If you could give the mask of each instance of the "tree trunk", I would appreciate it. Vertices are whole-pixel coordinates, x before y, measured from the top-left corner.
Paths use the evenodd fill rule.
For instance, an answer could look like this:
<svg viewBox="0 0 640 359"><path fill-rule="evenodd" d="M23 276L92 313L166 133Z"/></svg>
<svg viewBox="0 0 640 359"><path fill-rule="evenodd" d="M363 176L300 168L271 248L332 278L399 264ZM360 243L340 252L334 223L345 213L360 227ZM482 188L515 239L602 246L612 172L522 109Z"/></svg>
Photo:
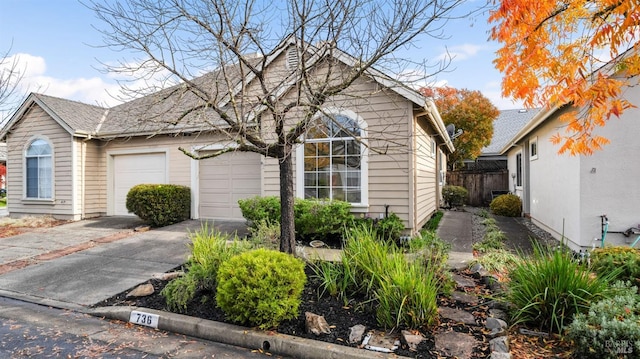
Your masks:
<svg viewBox="0 0 640 359"><path fill-rule="evenodd" d="M295 234L294 211L294 199L293 176L293 160L292 156L291 145L285 145L284 154L279 160L280 180L281 221L280 251L287 253L294 254L295 250Z"/></svg>

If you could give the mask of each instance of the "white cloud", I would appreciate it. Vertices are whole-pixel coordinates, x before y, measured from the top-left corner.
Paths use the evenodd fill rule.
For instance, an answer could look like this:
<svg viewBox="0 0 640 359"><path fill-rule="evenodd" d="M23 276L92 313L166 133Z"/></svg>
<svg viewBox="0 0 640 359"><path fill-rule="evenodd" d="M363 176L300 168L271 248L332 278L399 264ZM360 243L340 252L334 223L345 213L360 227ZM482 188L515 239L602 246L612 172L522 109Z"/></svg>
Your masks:
<svg viewBox="0 0 640 359"><path fill-rule="evenodd" d="M467 44L463 44L446 48L441 54L436 57L436 60L441 61L460 61L465 60L469 58L475 57L478 53L486 48L486 45Z"/></svg>

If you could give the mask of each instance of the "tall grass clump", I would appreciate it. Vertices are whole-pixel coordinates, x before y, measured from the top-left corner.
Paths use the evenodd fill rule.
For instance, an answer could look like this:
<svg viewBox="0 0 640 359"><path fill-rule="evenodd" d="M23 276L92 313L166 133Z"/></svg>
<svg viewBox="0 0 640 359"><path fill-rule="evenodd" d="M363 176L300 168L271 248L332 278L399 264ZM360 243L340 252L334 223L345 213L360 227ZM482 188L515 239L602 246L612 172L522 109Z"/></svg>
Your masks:
<svg viewBox="0 0 640 359"><path fill-rule="evenodd" d="M592 302L599 300L609 295L609 285L613 277L609 275L602 277L592 276L589 271L572 258L572 253L568 250L546 248L536 244L533 255L529 258L518 262L509 273L510 284L507 293L507 300L514 306L512 317L514 324L522 323L538 327L549 332L562 333L563 329L571 322L575 314L586 312Z"/></svg>
<svg viewBox="0 0 640 359"><path fill-rule="evenodd" d="M394 328L401 327L416 328L433 325L438 319L436 297L441 289L441 282L438 278L440 264L418 255L409 260L403 250L391 241L381 240L376 231L370 226L362 225L349 230L343 249L342 262L335 264L319 263L315 265L316 278L320 278L325 292L340 297L348 303L349 298L362 297L374 307L378 323L386 328Z"/></svg>
<svg viewBox="0 0 640 359"><path fill-rule="evenodd" d="M193 299L198 291L213 290L217 283L217 273L220 265L231 257L251 249L251 244L247 242L220 232L204 223L199 230L189 234L191 241L189 245L190 251L190 257L185 265L186 271L185 275L169 282L161 292L165 299L169 308L178 311L185 311L188 303Z"/></svg>

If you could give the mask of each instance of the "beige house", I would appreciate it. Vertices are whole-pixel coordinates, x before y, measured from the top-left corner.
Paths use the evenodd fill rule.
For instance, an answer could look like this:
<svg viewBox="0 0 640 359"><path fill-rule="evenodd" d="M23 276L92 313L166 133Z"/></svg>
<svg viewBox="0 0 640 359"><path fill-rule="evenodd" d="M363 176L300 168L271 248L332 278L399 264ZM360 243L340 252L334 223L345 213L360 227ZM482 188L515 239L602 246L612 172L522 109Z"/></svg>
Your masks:
<svg viewBox="0 0 640 359"><path fill-rule="evenodd" d="M47 214L60 218L75 220L98 216L131 215L125 208L126 194L132 186L142 183L168 183L190 186L192 193L192 218L243 220L237 202L241 198L279 194L279 172L277 160L249 152L232 151L210 159L196 160L184 154L179 148L199 156L234 145L234 140L222 131L212 131L210 113L186 115L179 124L174 119L195 101L191 96L171 96L172 88L111 108L105 108L39 94L31 94L11 118L0 135L8 145L7 166L8 210L12 216ZM379 72L369 72L343 92L325 102L314 128L304 135L294 153L296 196L347 200L351 203L354 212L378 218L388 211L398 214L412 233L420 228L439 207L441 186L445 177L446 157L454 148L434 104L419 94ZM266 59L257 58L274 77L292 72L290 47L284 46ZM216 70L192 81L210 85L227 98L247 99L235 90L229 91L221 79L222 72L228 77L230 70ZM347 72L353 63L346 54L335 60ZM257 123L262 136L270 136L270 123ZM278 97L293 96L290 88L280 84ZM244 75L238 81L249 87L254 79ZM250 104L259 119L260 105Z"/></svg>

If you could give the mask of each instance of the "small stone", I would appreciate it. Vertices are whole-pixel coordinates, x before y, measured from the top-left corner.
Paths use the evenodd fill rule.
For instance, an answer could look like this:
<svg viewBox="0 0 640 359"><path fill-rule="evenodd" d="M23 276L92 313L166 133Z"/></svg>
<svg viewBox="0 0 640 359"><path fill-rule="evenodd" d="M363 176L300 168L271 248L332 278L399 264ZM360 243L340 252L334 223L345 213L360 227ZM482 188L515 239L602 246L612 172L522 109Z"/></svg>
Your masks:
<svg viewBox="0 0 640 359"><path fill-rule="evenodd" d="M496 329L504 329L507 327L507 323L503 320L495 318L489 317L486 320L485 326L486 328L491 330Z"/></svg>
<svg viewBox="0 0 640 359"><path fill-rule="evenodd" d="M489 334L489 337L493 339L494 338L505 336L507 335L507 333L506 329L500 328L495 328L494 330L493 328Z"/></svg>
<svg viewBox="0 0 640 359"><path fill-rule="evenodd" d="M312 333L319 336L321 334L331 334L330 328L324 317L310 312L305 312L305 316L306 320L305 322L305 326L307 333Z"/></svg>
<svg viewBox="0 0 640 359"><path fill-rule="evenodd" d="M497 309L493 308L495 309L490 309L489 312L490 317L496 318L499 319L506 321L507 320L507 316L506 312L500 309Z"/></svg>
<svg viewBox="0 0 640 359"><path fill-rule="evenodd" d="M490 340L489 344L492 352L496 352L509 353L509 348L508 339L506 336L502 336L494 339Z"/></svg>
<svg viewBox="0 0 640 359"><path fill-rule="evenodd" d="M175 279L175 278L184 276L185 273L182 271L173 271L175 272L161 273L157 273L152 276L153 278L158 279L163 281L167 281Z"/></svg>
<svg viewBox="0 0 640 359"><path fill-rule="evenodd" d="M452 320L458 323L463 323L469 325L477 325L474 316L470 313L466 311L453 308L445 307L441 307L437 309L441 316L446 319Z"/></svg>
<svg viewBox="0 0 640 359"><path fill-rule="evenodd" d="M152 284L146 283L148 284L143 284L138 286L125 295L127 296L125 297L143 297L148 296L154 293L154 288Z"/></svg>
<svg viewBox="0 0 640 359"><path fill-rule="evenodd" d="M359 324L354 326L349 329L349 343L353 344L360 343L361 343L363 337L366 330L366 326Z"/></svg>
<svg viewBox="0 0 640 359"><path fill-rule="evenodd" d="M408 347L410 351L417 351L418 346L421 342L425 340L425 338L420 334L414 334L410 331L402 330L401 333L400 339L403 344L404 345Z"/></svg>
<svg viewBox="0 0 640 359"><path fill-rule="evenodd" d="M476 262L469 268L469 269L471 273L475 275L476 274L482 269L483 269L483 267L480 263Z"/></svg>
<svg viewBox="0 0 640 359"><path fill-rule="evenodd" d="M512 357L510 353L494 352L491 355L490 359L511 359Z"/></svg>
<svg viewBox="0 0 640 359"><path fill-rule="evenodd" d="M151 227L147 225L142 225L134 228L134 232L145 232L149 231Z"/></svg>
<svg viewBox="0 0 640 359"><path fill-rule="evenodd" d="M520 328L519 332L524 335L535 336L541 337L545 337L545 338L549 337L549 334L544 332L533 331L522 328Z"/></svg>

